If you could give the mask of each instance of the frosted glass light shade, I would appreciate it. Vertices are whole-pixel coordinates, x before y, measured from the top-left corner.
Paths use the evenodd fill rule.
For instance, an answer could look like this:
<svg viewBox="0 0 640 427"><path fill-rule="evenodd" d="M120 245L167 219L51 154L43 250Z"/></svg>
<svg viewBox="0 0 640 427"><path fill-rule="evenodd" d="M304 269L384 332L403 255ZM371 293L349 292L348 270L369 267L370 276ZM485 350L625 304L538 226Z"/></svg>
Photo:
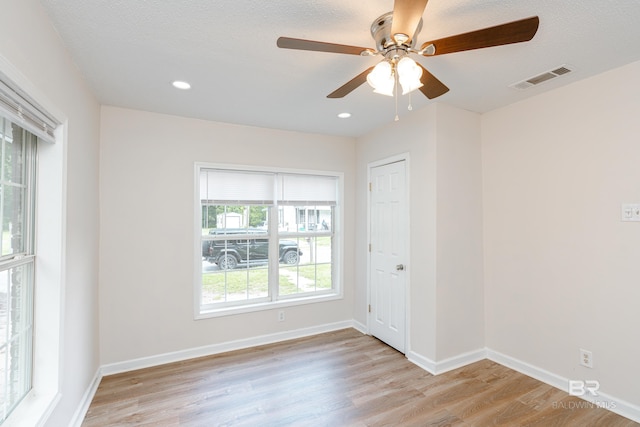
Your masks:
<svg viewBox="0 0 640 427"><path fill-rule="evenodd" d="M390 63L386 61L382 61L376 65L372 71L368 74L367 79L368 84L374 89L374 92L389 96L393 96L393 90L395 82L394 80L392 67Z"/></svg>
<svg viewBox="0 0 640 427"><path fill-rule="evenodd" d="M404 57L398 62L397 66L398 78L403 90L403 95L413 91L423 86L423 84L420 80L423 71L410 57Z"/></svg>

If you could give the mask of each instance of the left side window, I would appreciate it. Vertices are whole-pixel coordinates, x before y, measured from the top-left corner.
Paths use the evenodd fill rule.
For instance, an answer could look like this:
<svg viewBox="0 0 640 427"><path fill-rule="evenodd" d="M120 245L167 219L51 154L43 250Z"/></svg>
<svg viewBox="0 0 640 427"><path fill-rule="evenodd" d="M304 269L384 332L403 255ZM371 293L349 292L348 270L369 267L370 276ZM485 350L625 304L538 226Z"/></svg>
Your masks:
<svg viewBox="0 0 640 427"><path fill-rule="evenodd" d="M36 145L37 137L0 114L0 216L1 220L0 251L0 424L31 390L32 384L33 349L34 267L34 212Z"/></svg>

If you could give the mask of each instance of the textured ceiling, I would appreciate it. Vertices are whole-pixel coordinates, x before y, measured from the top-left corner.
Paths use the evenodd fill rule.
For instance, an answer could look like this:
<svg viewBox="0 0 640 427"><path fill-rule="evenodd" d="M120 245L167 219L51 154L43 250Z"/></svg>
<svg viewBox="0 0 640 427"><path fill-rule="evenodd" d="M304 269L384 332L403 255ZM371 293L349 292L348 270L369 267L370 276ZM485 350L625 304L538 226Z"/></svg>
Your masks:
<svg viewBox="0 0 640 427"><path fill-rule="evenodd" d="M376 94L365 83L343 99L327 99L326 95L381 59L357 56L283 49L276 48L276 38L284 36L375 48L370 32L371 23L379 16L393 9L393 0L333 0L223 1L201 0L178 1L156 0L40 0L87 81L102 104L223 122L325 134L359 136L393 120L395 104L392 98ZM451 89L435 101L429 101L419 92L399 97L400 120L411 112L406 109L411 100L414 110L436 101L478 112L485 112L545 91L640 59L640 0L430 0L423 16L424 24L417 43L538 15L541 19L538 33L530 42L426 58L413 56ZM511 84L555 68L567 63L575 72L524 91L510 88ZM191 82L192 90L179 92L170 83L178 79ZM351 119L338 119L337 114L344 111L352 113Z"/></svg>

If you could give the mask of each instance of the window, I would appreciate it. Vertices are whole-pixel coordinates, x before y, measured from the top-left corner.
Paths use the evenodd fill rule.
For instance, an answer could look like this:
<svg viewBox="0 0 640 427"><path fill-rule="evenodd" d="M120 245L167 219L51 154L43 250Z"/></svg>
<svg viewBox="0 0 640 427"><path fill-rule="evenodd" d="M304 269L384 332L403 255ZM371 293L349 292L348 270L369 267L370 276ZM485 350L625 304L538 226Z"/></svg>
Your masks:
<svg viewBox="0 0 640 427"><path fill-rule="evenodd" d="M339 296L338 270L339 212L339 197L340 175L283 171L227 169L198 164L196 170L199 185L197 202L200 215L198 228L197 307L197 315L270 307L277 303L289 304Z"/></svg>
<svg viewBox="0 0 640 427"><path fill-rule="evenodd" d="M33 221L36 137L6 118L0 115L0 217L2 221L0 251L0 422L5 419L31 389L33 334L34 248Z"/></svg>
<svg viewBox="0 0 640 427"><path fill-rule="evenodd" d="M0 217L2 222L0 240L0 423L35 425L50 408L59 392L61 330L60 332L63 254L63 204L64 184L60 178L64 171L64 147L55 142L63 133L59 121L26 92L8 75L0 71ZM39 237L37 258L35 255L36 222ZM41 196L35 209L36 185ZM12 73L18 80L28 83L17 74ZM36 281L39 285L39 291L34 290Z"/></svg>

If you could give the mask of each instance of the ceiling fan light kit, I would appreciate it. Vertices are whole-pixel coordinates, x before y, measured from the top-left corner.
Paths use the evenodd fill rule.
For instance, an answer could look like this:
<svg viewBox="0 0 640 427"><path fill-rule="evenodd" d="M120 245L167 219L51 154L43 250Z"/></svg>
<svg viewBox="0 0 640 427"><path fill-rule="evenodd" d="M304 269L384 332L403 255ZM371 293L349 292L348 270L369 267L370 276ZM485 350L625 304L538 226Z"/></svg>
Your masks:
<svg viewBox="0 0 640 427"><path fill-rule="evenodd" d="M367 76L367 83L373 88L375 93L377 93L389 96L393 96L394 94L393 90L395 83L394 72L391 62L383 61L376 65L372 71Z"/></svg>
<svg viewBox="0 0 640 427"><path fill-rule="evenodd" d="M408 56L412 54L425 57L530 41L536 35L540 19L536 16L423 43L419 50L415 49L417 37L422 28L422 17L428 0L394 0L394 11L383 14L372 22L370 31L377 49L283 37L278 38L277 46L281 48L369 56L381 55L385 58L374 67L367 69L327 96L329 98L342 98L367 81L376 93L391 96L396 95L398 83L402 88L403 95L418 89L430 100L449 92L449 88L420 64Z"/></svg>
<svg viewBox="0 0 640 427"><path fill-rule="evenodd" d="M377 93L389 96L394 96L395 92L396 80L401 86L403 90L402 94L405 95L423 86L423 83L419 80L422 75L422 69L412 59L405 56L399 60L395 59L389 60L384 60L377 64L371 72L367 76L367 83L373 88L375 93Z"/></svg>
<svg viewBox="0 0 640 427"><path fill-rule="evenodd" d="M396 69L399 82L403 89L402 94L405 95L423 86L423 84L420 79L422 75L422 69L417 65L415 61L410 58L405 56L399 60L396 66Z"/></svg>

